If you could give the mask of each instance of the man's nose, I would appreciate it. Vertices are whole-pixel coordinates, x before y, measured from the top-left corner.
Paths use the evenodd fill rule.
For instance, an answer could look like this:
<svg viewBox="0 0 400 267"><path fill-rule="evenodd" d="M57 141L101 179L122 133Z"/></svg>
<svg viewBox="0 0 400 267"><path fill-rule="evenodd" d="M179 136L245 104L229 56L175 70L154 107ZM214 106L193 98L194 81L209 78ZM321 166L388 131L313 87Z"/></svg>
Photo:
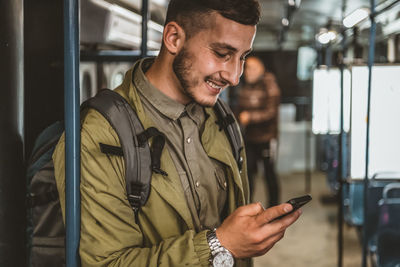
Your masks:
<svg viewBox="0 0 400 267"><path fill-rule="evenodd" d="M240 60L232 60L225 63L224 69L221 73L222 78L227 81L230 85L231 86L236 86L239 82L240 77L243 71L243 62Z"/></svg>

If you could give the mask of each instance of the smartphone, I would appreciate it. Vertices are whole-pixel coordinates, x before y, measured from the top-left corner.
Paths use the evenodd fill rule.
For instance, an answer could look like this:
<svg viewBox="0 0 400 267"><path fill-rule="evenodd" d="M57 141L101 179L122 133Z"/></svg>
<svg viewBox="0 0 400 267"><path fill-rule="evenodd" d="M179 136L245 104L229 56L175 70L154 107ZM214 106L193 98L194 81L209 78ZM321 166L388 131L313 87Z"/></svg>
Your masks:
<svg viewBox="0 0 400 267"><path fill-rule="evenodd" d="M313 199L312 198L310 195L306 195L298 197L289 200L289 201L285 202L291 204L293 207L292 211L289 212L274 219L275 220L277 220L282 218L285 216L290 214L294 212L301 207Z"/></svg>

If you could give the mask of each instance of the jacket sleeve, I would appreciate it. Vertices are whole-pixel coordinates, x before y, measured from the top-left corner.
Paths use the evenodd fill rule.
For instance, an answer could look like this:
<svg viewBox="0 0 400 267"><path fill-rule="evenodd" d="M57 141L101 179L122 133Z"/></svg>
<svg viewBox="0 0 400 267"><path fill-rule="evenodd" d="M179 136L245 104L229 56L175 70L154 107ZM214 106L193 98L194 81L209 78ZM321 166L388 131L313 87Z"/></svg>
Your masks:
<svg viewBox="0 0 400 267"><path fill-rule="evenodd" d="M271 73L266 73L264 80L266 85L267 86L263 88L267 91L268 98L267 96L267 102L264 109L249 110L250 116L250 123L258 123L271 120L277 116L279 111L280 97L280 90L278 84L276 83L275 76Z"/></svg>
<svg viewBox="0 0 400 267"><path fill-rule="evenodd" d="M133 212L128 202L125 189L124 166L122 157L108 156L100 152L98 142L104 142L111 145L119 146L118 136L105 119L95 111L89 111L82 126L81 141L81 225L80 254L82 266L208 266L209 248L206 239L206 230L196 234L194 230L181 230L182 234L177 235L175 230L169 234L167 229L162 232L157 232L161 229L151 229L151 224L140 225L135 224ZM64 137L59 143L53 156L56 176L63 216L65 215ZM158 242L149 242L149 237L143 235L143 229L152 233L152 238ZM163 220L156 216L142 221ZM159 216L163 216L162 209Z"/></svg>

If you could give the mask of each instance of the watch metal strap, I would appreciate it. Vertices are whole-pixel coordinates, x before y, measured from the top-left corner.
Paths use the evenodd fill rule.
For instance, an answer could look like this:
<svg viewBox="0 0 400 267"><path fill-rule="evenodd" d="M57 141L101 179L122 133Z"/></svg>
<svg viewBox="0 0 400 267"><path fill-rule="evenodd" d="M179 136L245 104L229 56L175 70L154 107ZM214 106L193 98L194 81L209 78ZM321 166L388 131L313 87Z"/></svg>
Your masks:
<svg viewBox="0 0 400 267"><path fill-rule="evenodd" d="M212 256L214 256L218 253L223 251L227 251L227 249L222 246L219 241L216 235L215 229L213 230L208 232L207 236L207 240L211 251ZM210 257L210 261L212 260Z"/></svg>

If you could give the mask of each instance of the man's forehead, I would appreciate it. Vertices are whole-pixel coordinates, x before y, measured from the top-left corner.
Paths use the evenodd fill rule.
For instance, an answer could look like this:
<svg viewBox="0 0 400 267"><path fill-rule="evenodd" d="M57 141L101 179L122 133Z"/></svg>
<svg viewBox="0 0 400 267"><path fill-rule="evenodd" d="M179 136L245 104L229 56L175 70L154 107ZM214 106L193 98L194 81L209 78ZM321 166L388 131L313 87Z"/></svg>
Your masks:
<svg viewBox="0 0 400 267"><path fill-rule="evenodd" d="M224 17L218 13L214 12L210 17L209 27L203 30L204 34L208 34L213 33L207 37L209 37L214 39L215 46L219 46L227 49L232 50L238 49L237 45L250 41L252 42L254 38L256 30L256 25L247 25L241 24L233 20ZM249 46L246 50L251 48Z"/></svg>

